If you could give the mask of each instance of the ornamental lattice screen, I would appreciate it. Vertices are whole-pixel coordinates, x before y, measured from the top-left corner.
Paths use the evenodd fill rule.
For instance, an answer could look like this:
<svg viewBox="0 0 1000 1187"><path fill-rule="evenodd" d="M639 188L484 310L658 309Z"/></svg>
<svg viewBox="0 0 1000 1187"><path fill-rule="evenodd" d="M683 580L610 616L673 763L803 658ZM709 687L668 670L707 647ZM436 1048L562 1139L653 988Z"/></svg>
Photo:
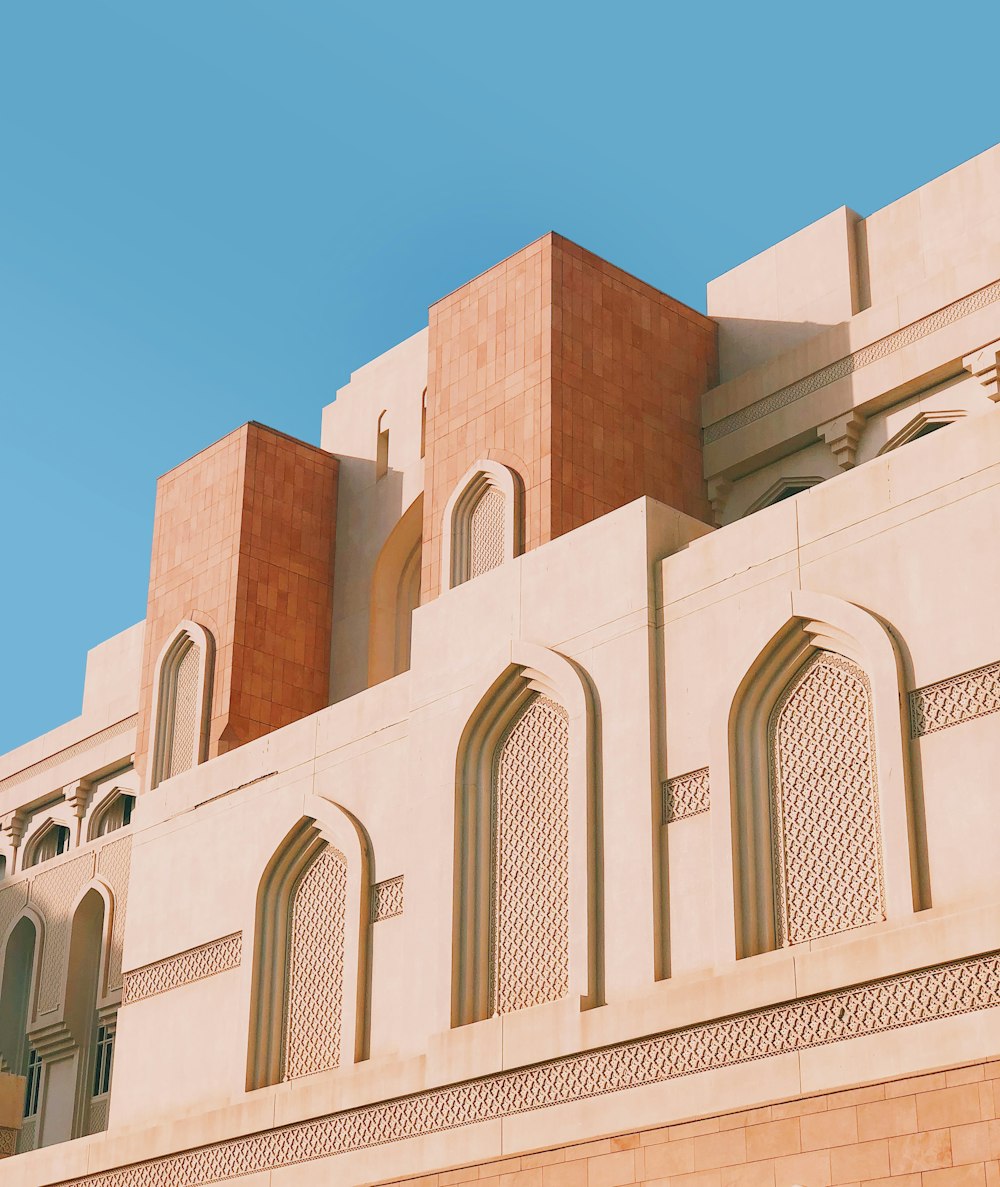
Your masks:
<svg viewBox="0 0 1000 1187"><path fill-rule="evenodd" d="M305 870L294 893L289 922L286 1004L282 1051L282 1079L291 1079L339 1066L343 1004L347 883L347 863L344 855L328 844Z"/></svg>
<svg viewBox="0 0 1000 1187"><path fill-rule="evenodd" d="M863 670L843 656L820 651L794 676L771 713L769 725L770 791L777 932L779 944L795 944L879 921L885 918L871 687Z"/></svg>
<svg viewBox="0 0 1000 1187"><path fill-rule="evenodd" d="M473 508L469 521L469 579L474 578L503 564L505 557L505 496L497 486L488 485Z"/></svg>
<svg viewBox="0 0 1000 1187"><path fill-rule="evenodd" d="M491 999L495 1012L502 1014L559 999L569 992L569 731L566 710L548 698L535 693L501 737L494 760L492 937Z"/></svg>
<svg viewBox="0 0 1000 1187"><path fill-rule="evenodd" d="M171 734L167 751L167 765L164 778L192 769L195 763L198 734L197 710L200 667L200 650L192 641L184 652L174 670L169 693L172 697L172 719Z"/></svg>

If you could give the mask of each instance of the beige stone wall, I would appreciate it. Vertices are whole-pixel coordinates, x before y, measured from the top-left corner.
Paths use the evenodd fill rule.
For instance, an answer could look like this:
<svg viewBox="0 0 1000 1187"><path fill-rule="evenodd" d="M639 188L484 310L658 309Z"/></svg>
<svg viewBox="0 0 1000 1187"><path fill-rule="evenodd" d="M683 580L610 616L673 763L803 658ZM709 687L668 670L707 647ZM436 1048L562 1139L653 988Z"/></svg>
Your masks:
<svg viewBox="0 0 1000 1187"><path fill-rule="evenodd" d="M482 1187L631 1187L642 1184L664 1187L860 1187L995 1187L1000 1180L1000 1062L972 1064L914 1077L895 1079L834 1093L810 1095L659 1128L640 1130L386 1183L383 1187L456 1187L474 1183Z"/></svg>

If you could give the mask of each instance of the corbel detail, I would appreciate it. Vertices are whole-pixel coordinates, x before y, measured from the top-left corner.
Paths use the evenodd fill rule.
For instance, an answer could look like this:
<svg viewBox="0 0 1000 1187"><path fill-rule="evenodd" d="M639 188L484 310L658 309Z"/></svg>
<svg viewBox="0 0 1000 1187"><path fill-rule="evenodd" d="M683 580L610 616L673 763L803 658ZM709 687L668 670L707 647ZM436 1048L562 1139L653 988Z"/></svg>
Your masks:
<svg viewBox="0 0 1000 1187"><path fill-rule="evenodd" d="M28 1032L28 1039L31 1046L47 1064L69 1057L75 1051L77 1044L65 1021L61 1020L38 1026Z"/></svg>
<svg viewBox="0 0 1000 1187"><path fill-rule="evenodd" d="M708 480L708 493L711 504L714 520L717 526L722 526L722 519L729 496L732 490L732 482L724 477L717 477Z"/></svg>
<svg viewBox="0 0 1000 1187"><path fill-rule="evenodd" d="M866 418L860 410L853 409L819 426L819 432L830 448L839 467L845 471L855 466L857 447Z"/></svg>
<svg viewBox="0 0 1000 1187"><path fill-rule="evenodd" d="M1000 339L963 358L963 368L976 377L984 388L989 399L994 402L1000 402L1000 344Z"/></svg>
<svg viewBox="0 0 1000 1187"><path fill-rule="evenodd" d="M81 779L64 786L64 800L71 805L77 821L75 844L79 845L82 833L82 825L93 786L92 780Z"/></svg>

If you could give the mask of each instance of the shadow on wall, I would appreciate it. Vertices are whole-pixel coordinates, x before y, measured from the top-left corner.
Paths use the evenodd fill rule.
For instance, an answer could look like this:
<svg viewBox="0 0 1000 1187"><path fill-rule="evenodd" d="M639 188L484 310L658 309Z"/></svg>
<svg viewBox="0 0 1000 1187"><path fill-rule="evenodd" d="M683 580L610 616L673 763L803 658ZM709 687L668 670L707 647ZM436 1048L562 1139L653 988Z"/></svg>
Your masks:
<svg viewBox="0 0 1000 1187"><path fill-rule="evenodd" d="M725 383L785 352L796 347L837 326L843 327L843 354L849 353L847 323L819 323L807 321L782 321L721 317L716 317L719 328L720 383Z"/></svg>
<svg viewBox="0 0 1000 1187"><path fill-rule="evenodd" d="M337 527L337 558L334 565L333 626L330 663L331 682L330 701L335 704L409 667L409 631L401 638L385 622L394 617L397 603L396 590L388 591L383 553L394 540L393 557L404 544L399 531L406 535L412 519L413 505L404 506L404 471L388 466L379 476L384 460L336 454L340 462ZM374 653L370 651L372 630L378 630L378 645ZM409 560L413 541L400 562ZM416 564L416 580L419 581L419 555Z"/></svg>

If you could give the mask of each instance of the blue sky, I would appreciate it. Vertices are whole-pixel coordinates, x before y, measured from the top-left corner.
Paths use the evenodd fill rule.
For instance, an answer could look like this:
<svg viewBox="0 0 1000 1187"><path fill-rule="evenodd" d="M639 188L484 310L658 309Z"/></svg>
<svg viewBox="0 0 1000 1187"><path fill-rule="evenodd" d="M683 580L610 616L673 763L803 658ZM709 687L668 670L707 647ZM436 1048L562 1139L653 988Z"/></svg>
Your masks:
<svg viewBox="0 0 1000 1187"><path fill-rule="evenodd" d="M617 3L355 4L241 0L35 2L0 5L0 556L0 604L7 633L0 718L0 753L78 714L86 649L144 616L155 477L249 418L316 442L322 408L357 367L423 326L429 303L551 228L701 309L706 281L843 203L868 213L1000 140L1000 106L990 52L1000 24L994 5Z"/></svg>

